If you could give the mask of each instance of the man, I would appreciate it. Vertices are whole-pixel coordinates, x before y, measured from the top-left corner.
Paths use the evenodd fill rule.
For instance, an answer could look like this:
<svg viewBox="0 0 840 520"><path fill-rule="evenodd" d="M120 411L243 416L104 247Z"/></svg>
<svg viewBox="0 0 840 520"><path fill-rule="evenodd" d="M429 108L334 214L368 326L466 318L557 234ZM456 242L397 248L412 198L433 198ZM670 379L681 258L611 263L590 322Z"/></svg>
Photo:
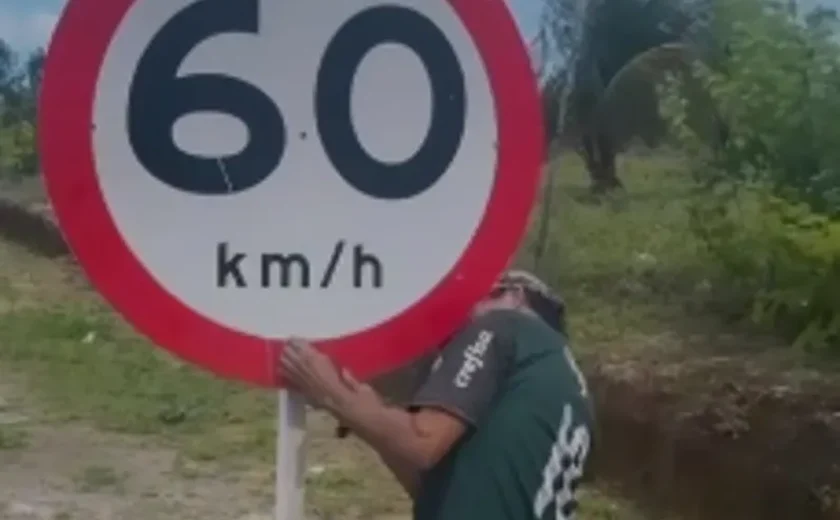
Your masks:
<svg viewBox="0 0 840 520"><path fill-rule="evenodd" d="M370 386L358 382L348 371L335 366L328 358L302 341L292 341L284 351L280 368L294 389L304 394L315 406L323 407L375 449L413 499L415 520L480 520L570 519L576 507L575 494L591 450L593 421L586 385L566 345L564 305L538 278L521 270L506 273L486 298L477 305L471 321L443 347L428 376L407 409L388 406Z"/></svg>

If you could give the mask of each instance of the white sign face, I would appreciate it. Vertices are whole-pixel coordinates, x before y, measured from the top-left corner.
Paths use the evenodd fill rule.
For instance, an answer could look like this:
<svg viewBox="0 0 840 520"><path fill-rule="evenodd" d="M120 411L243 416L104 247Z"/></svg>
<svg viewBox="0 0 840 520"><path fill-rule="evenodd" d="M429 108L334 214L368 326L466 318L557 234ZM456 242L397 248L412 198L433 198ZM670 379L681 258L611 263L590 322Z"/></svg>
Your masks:
<svg viewBox="0 0 840 520"><path fill-rule="evenodd" d="M496 175L498 127L489 78L473 40L449 2L441 0L372 0L323 3L310 0L136 0L117 30L101 68L94 103L93 155L103 199L126 245L162 287L187 306L224 326L259 336L329 338L365 330L400 313L425 296L449 273L469 244L486 211Z"/></svg>

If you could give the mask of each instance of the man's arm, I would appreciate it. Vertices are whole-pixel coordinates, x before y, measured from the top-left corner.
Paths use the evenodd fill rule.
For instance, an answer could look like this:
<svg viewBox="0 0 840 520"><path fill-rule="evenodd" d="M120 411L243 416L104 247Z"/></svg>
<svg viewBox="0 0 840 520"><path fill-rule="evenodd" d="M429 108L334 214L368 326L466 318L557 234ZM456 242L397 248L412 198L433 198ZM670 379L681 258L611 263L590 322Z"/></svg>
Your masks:
<svg viewBox="0 0 840 520"><path fill-rule="evenodd" d="M334 414L357 435L375 450L410 496L415 497L419 486L421 475L435 465L464 432L466 428L463 422L446 413L431 409L420 410L415 412L385 405L378 397L376 401L356 398L353 402L338 406Z"/></svg>
<svg viewBox="0 0 840 520"><path fill-rule="evenodd" d="M349 400L337 406L334 412L341 422L374 448L410 494L416 493L420 475L439 462L470 427L477 425L489 409L513 358L513 347L498 319L491 314L478 319L453 338L444 348L430 375L413 400L409 410L386 406L370 388L350 392ZM348 380L348 387L353 388L357 383Z"/></svg>

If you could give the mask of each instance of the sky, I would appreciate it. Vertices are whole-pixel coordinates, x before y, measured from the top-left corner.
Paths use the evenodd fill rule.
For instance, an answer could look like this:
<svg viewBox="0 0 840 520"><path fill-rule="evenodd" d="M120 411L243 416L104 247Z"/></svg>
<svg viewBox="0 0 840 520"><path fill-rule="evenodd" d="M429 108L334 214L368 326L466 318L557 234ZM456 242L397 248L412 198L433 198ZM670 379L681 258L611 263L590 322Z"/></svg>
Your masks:
<svg viewBox="0 0 840 520"><path fill-rule="evenodd" d="M40 46L46 46L66 0L0 0L0 37L20 52L30 52ZM530 37L535 33L538 23L541 0L508 0L524 34Z"/></svg>
<svg viewBox="0 0 840 520"><path fill-rule="evenodd" d="M18 51L29 52L40 46L46 46L66 0L0 0L0 37L9 43ZM540 10L543 0L507 0L511 7L525 37L530 40L535 34L538 27ZM829 6L840 10L840 0L797 0L805 11L817 5Z"/></svg>
<svg viewBox="0 0 840 520"><path fill-rule="evenodd" d="M49 39L64 4L64 0L0 0L0 37L19 51L28 52L40 46L45 46Z"/></svg>

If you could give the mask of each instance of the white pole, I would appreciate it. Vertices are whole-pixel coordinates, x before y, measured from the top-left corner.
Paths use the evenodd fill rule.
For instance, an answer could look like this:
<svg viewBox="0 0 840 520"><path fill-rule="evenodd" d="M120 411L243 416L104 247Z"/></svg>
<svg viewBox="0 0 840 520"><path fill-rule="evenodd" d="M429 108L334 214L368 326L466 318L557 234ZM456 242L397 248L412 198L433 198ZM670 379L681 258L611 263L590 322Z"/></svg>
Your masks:
<svg viewBox="0 0 840 520"><path fill-rule="evenodd" d="M275 520L304 520L305 445L306 405L305 399L298 393L281 390L278 397L278 421L277 436Z"/></svg>

